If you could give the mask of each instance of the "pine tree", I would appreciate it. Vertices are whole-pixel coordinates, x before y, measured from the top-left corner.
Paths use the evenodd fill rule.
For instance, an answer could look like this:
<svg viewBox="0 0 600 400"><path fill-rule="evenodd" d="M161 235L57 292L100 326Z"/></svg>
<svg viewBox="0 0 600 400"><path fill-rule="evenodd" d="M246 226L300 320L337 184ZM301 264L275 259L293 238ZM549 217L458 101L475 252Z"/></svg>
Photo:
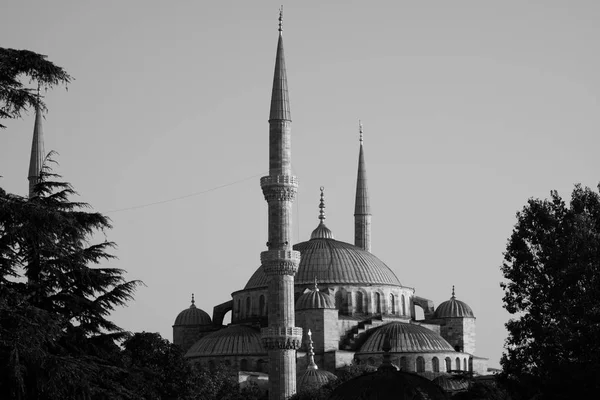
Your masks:
<svg viewBox="0 0 600 400"><path fill-rule="evenodd" d="M125 373L119 365L119 348L116 343L127 334L108 318L111 311L130 300L140 281L125 281L123 270L100 265L114 258L108 251L116 245L106 240L95 242L98 235L104 235L111 227L109 219L102 214L88 211L88 204L70 200L76 193L69 183L60 181L60 176L50 172L51 155L47 158L31 199L9 194L0 188L0 398L35 399L70 399L131 398L130 394L119 384L119 376Z"/></svg>

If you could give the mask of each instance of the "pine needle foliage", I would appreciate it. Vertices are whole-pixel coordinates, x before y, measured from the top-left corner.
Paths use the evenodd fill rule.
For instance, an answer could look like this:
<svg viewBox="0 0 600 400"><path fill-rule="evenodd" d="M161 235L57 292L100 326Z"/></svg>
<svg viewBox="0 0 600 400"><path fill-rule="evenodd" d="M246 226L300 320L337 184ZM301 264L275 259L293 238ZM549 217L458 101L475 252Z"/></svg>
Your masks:
<svg viewBox="0 0 600 400"><path fill-rule="evenodd" d="M123 269L105 267L104 263L114 258L109 252L116 245L111 241L93 242L99 234L105 234L111 227L109 218L99 213L90 211L87 204L70 200L76 193L70 184L64 182L50 168L54 161L52 152L45 162L32 196L27 198L7 193L0 188L0 398L31 399L77 399L130 398L117 377L125 372L119 366L117 341L126 337L126 332L108 319L111 311L131 300L139 281L125 281Z"/></svg>
<svg viewBox="0 0 600 400"><path fill-rule="evenodd" d="M73 78L62 68L47 60L47 56L27 50L20 50L0 47L0 119L11 119L20 118L23 111L38 107L42 110L46 111L46 106L39 94L40 89L48 89L61 84L68 85ZM7 127L0 124L0 129Z"/></svg>

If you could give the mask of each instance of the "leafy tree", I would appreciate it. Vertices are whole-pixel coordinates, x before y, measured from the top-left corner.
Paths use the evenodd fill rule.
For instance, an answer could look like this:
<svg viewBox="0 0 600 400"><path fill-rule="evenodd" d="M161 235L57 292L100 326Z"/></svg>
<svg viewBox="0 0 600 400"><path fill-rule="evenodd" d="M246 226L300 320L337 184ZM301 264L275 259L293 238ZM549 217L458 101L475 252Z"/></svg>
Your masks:
<svg viewBox="0 0 600 400"><path fill-rule="evenodd" d="M47 159L31 199L9 194L0 188L0 372L0 398L35 399L75 399L132 398L125 387L118 385L118 377L125 372L118 364L120 349L115 342L125 337L125 332L107 318L111 311L131 299L139 281L124 281L124 270L96 266L113 258L107 251L115 245L107 241L93 243L96 234L102 234L111 227L108 218L99 213L85 211L89 205L69 200L76 193L69 184L58 180L59 176L50 172Z"/></svg>
<svg viewBox="0 0 600 400"><path fill-rule="evenodd" d="M551 192L550 199L531 199L517 215L517 222L507 244L502 271L506 281L500 285L504 290L504 307L515 317L506 324L509 334L501 362L505 377L518 386L521 398L563 399L596 397L600 387L600 270L600 195L593 190L576 185L568 206L556 191Z"/></svg>
<svg viewBox="0 0 600 400"><path fill-rule="evenodd" d="M26 50L18 50L0 47L0 119L12 119L21 117L21 113L29 108L37 107L46 110L45 104L38 94L40 88L47 89L60 84L67 84L73 79L64 69L47 60L47 56ZM29 79L30 88L23 81ZM7 127L0 124L0 129Z"/></svg>
<svg viewBox="0 0 600 400"><path fill-rule="evenodd" d="M184 399L192 395L192 388L190 383L192 375L192 368L184 358L180 348L164 339L157 333L135 333L123 343L122 359L124 366L128 371L126 384L130 390L145 399Z"/></svg>

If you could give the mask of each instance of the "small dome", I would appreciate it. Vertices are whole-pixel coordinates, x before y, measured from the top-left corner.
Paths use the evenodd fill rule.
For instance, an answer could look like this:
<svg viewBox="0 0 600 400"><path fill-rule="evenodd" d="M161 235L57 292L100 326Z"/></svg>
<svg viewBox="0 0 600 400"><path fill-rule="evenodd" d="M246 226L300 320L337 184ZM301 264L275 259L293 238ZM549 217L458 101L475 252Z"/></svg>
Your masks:
<svg viewBox="0 0 600 400"><path fill-rule="evenodd" d="M449 300L442 303L437 307L434 313L434 318L462 317L468 317L475 318L472 309L465 303L455 298L454 286L453 285L452 296Z"/></svg>
<svg viewBox="0 0 600 400"><path fill-rule="evenodd" d="M334 237L332 231L321 221L317 227L318 228L315 228L311 234L311 240L314 239L334 239Z"/></svg>
<svg viewBox="0 0 600 400"><path fill-rule="evenodd" d="M380 327L365 341L360 350L359 354L370 353L380 353L384 351L383 347L386 338L389 337L392 353L413 352L428 352L455 351L453 347L443 338L438 333L419 325L400 322L391 322Z"/></svg>
<svg viewBox="0 0 600 400"><path fill-rule="evenodd" d="M318 369L307 369L302 373L298 375L297 380L297 385L298 391L308 390L313 389L319 388L324 385L328 383L337 379L336 375L330 372L324 370Z"/></svg>
<svg viewBox="0 0 600 400"><path fill-rule="evenodd" d="M266 354L266 350L262 346L260 334L256 329L243 325L232 325L212 333L202 338L191 347L184 357L190 358L206 356L253 355L262 355Z"/></svg>
<svg viewBox="0 0 600 400"><path fill-rule="evenodd" d="M296 302L295 307L296 310L317 309L336 309L334 301L331 296L325 293L320 291L315 281L315 288L306 292L300 296Z"/></svg>
<svg viewBox="0 0 600 400"><path fill-rule="evenodd" d="M193 295L192 296L192 302L190 307L180 312L176 318L174 325L175 326L206 325L211 325L212 323L210 316L206 312L201 309L196 307Z"/></svg>

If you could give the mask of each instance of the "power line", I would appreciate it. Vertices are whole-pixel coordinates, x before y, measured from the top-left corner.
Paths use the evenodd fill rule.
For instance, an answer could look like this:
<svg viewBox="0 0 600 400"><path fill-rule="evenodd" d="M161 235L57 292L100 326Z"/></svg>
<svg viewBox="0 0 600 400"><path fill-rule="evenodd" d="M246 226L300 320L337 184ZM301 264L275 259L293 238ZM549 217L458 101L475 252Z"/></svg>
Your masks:
<svg viewBox="0 0 600 400"><path fill-rule="evenodd" d="M125 208L117 209L104 212L107 214L138 209L171 202L187 198L196 196L210 192L219 189L234 185L257 177L266 175L267 173L263 172L263 173L256 174L239 180L211 188L206 190L185 195L173 198L150 203L133 206Z"/></svg>

